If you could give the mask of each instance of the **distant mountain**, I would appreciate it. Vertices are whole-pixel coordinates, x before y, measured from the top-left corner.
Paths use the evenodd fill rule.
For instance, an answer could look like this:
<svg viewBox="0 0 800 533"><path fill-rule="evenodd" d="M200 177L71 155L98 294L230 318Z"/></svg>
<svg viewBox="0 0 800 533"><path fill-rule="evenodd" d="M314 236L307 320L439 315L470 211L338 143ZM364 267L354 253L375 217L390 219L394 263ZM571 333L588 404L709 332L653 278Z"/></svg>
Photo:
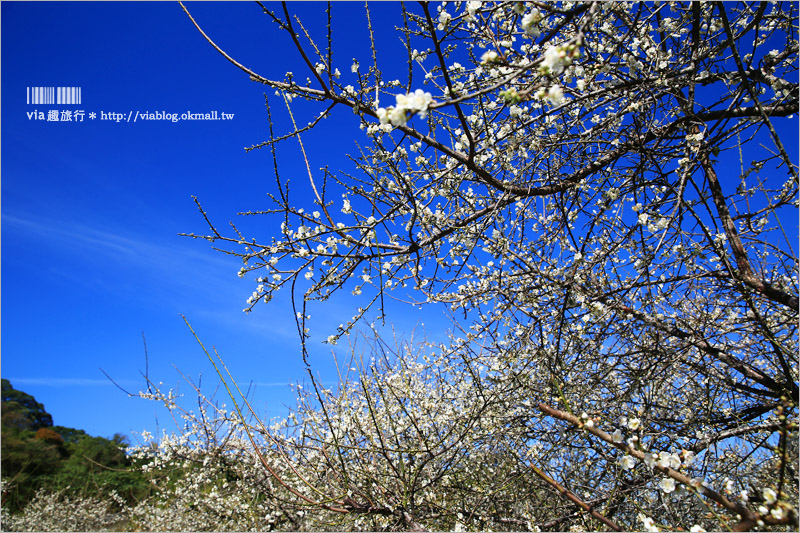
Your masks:
<svg viewBox="0 0 800 533"><path fill-rule="evenodd" d="M52 417L32 395L15 389L7 379L2 379L2 428L0 474L5 484L1 504L12 512L20 510L41 487L50 490L68 490L83 495L101 495L111 489L125 497L136 499L141 497L148 491L147 484L141 471L133 466L125 451L127 444L125 437L119 434L110 439L88 435L84 430L54 425Z"/></svg>
<svg viewBox="0 0 800 533"><path fill-rule="evenodd" d="M29 429L36 430L40 428L53 426L52 416L44 410L44 406L35 400L33 396L22 391L14 389L8 379L2 379L2 421L3 425L13 425L17 427L21 430Z"/></svg>

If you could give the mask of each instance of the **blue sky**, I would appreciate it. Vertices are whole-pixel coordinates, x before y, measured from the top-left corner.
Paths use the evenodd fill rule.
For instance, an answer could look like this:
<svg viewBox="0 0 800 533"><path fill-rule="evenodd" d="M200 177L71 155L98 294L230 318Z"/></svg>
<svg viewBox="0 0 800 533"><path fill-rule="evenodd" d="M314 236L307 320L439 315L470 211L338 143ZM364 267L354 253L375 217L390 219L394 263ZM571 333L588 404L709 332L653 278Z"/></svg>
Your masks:
<svg viewBox="0 0 800 533"><path fill-rule="evenodd" d="M152 403L127 397L103 376L100 367L131 392L144 388L142 331L147 339L150 378L189 393L177 371L213 383L213 370L180 316L185 315L205 343L216 346L239 381L259 384L255 405L262 415L275 416L294 401L287 384L305 379L292 314L284 299L245 315L242 310L253 288L252 280L237 278L238 260L212 251L209 243L178 236L182 232L205 234L207 229L190 196L197 196L216 223L224 226L237 212L267 207L267 194L275 188L269 151L245 152L243 148L267 139L268 132L262 87L217 54L195 29L177 3L78 3L2 2L2 376L43 403L59 425L82 428L92 434L106 436L172 425ZM263 75L280 79L287 70L298 70L299 55L286 48L286 41L254 3L188 3L189 10L210 36L231 55ZM213 112L234 113L234 120L210 122L120 122L101 120L102 112ZM303 140L315 148L315 161L335 168L347 152L356 152L353 137L334 133L335 124ZM35 105L26 103L26 87L81 86L82 105ZM353 57L364 53L363 4L349 4L356 18L337 47L343 73ZM314 308L314 325L324 339L352 310L342 302ZM28 118L31 111L84 110L84 122L52 122ZM330 370L330 346L315 344L312 363L324 374ZM324 4L302 4L304 20L324 21ZM405 312L396 326L409 332L423 315ZM285 175L302 172L290 153L279 160ZM398 4L377 7L373 15L379 18ZM254 219L252 227L268 235L272 230Z"/></svg>

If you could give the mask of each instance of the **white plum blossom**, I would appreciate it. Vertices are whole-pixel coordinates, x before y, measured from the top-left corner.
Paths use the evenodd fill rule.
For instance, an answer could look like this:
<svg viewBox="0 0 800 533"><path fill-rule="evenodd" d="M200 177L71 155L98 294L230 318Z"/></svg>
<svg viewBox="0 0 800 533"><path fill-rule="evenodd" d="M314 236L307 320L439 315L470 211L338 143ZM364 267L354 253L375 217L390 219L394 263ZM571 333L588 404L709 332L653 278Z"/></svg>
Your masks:
<svg viewBox="0 0 800 533"><path fill-rule="evenodd" d="M667 452L663 451L659 453L658 466L662 468L669 468L676 469L680 467L680 459L677 455Z"/></svg>
<svg viewBox="0 0 800 533"><path fill-rule="evenodd" d="M556 76L562 73L566 67L572 63L572 59L566 48L562 46L549 46L545 51L542 57L542 61L539 68L542 73Z"/></svg>
<svg viewBox="0 0 800 533"><path fill-rule="evenodd" d="M523 17L521 22L524 31L529 35L536 37L540 36L541 31L538 25L542 18L540 11L536 8L534 8Z"/></svg>
<svg viewBox="0 0 800 533"><path fill-rule="evenodd" d="M663 478L658 485L661 490L665 493L671 493L676 490L676 485L675 481L671 478Z"/></svg>
<svg viewBox="0 0 800 533"><path fill-rule="evenodd" d="M638 518L642 523L645 531L650 532L658 532L660 528L656 527L652 518L645 515L639 512Z"/></svg>
<svg viewBox="0 0 800 533"><path fill-rule="evenodd" d="M422 118L426 117L429 106L433 102L431 93L418 89L412 93L406 94L400 94L396 96L396 105L388 108L378 108L377 113L378 117L382 124L390 123L394 126L398 126L405 125L410 114L417 113Z"/></svg>
<svg viewBox="0 0 800 533"><path fill-rule="evenodd" d="M448 12L443 9L441 10L438 17L439 24L437 25L437 29L442 30L446 29L452 17Z"/></svg>
<svg viewBox="0 0 800 533"><path fill-rule="evenodd" d="M481 59L481 64L488 64L498 62L500 58L499 54L493 50L488 50L482 54Z"/></svg>
<svg viewBox="0 0 800 533"><path fill-rule="evenodd" d="M432 98L431 93L418 89L414 93L403 95L397 95L396 99L397 103L397 107L402 107L409 111L414 111L418 112L421 118L425 118L429 106L432 102Z"/></svg>
<svg viewBox="0 0 800 533"><path fill-rule="evenodd" d="M467 13L468 20L473 21L478 10L481 6L483 2L476 0L469 0L466 4L465 9Z"/></svg>
<svg viewBox="0 0 800 533"><path fill-rule="evenodd" d="M548 100L553 104L558 105L562 103L564 99L564 95L562 87L559 85L553 85L548 89L547 96Z"/></svg>

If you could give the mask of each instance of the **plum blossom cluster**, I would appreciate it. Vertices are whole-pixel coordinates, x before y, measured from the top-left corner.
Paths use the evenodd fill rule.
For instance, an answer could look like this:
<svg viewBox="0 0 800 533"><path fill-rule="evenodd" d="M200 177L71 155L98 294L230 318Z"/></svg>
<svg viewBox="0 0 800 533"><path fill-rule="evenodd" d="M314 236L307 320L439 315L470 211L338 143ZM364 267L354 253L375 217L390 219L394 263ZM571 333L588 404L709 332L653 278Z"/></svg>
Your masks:
<svg viewBox="0 0 800 533"><path fill-rule="evenodd" d="M398 94L396 97L396 105L385 108L382 107L377 109L377 116L382 124L390 124L395 127L405 125L409 118L415 114L419 114L420 118L425 118L428 112L428 108L432 102L432 94L421 89L418 89L412 93L406 94Z"/></svg>
<svg viewBox="0 0 800 533"><path fill-rule="evenodd" d="M580 57L580 41L576 44L554 46L549 46L543 53L539 71L550 76L556 76L564 72L565 68L572 64L574 59Z"/></svg>
<svg viewBox="0 0 800 533"><path fill-rule="evenodd" d="M42 489L35 496L22 513L11 515L5 506L2 507L2 517L3 531L110 531L127 525L124 514L112 512L114 502L90 498L85 498L65 495L63 491L49 491Z"/></svg>

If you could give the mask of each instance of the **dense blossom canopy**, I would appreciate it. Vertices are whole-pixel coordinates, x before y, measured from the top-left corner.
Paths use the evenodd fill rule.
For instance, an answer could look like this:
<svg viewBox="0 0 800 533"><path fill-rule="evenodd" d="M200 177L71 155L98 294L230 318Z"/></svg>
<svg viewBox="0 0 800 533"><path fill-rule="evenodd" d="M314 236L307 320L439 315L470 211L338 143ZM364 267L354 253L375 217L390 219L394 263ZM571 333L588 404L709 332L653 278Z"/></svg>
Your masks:
<svg viewBox="0 0 800 533"><path fill-rule="evenodd" d="M288 8L266 12L295 46L307 72L271 80L237 63L252 79L272 87L267 103L282 99L295 127L256 146L273 149L277 182L274 207L261 213L280 222L280 237L211 232L205 239L240 246L228 251L243 258L240 275L258 278L246 311L290 287L305 355L309 329L307 305L347 290L366 302L327 341L334 344L374 307L383 316L387 295L445 304L459 319L449 342L420 350L400 347L385 363L366 362L331 395L316 385L298 414L298 432L284 461L313 469L296 473L313 479L303 497L403 527L563 527L584 516L595 527L738 527L796 523L796 512L788 503L796 493L797 318L797 7L788 3L468 2L401 6L396 30L406 48L405 68L381 64L373 40L371 56L345 61L334 54L337 7L329 8L328 34L313 35ZM357 114L365 140L351 170L314 169L316 161L302 142L309 129L345 110ZM293 198L279 171L278 145L299 140L306 162L311 197ZM295 117L319 107L308 126L298 126ZM781 497L757 497L764 489Z"/></svg>

